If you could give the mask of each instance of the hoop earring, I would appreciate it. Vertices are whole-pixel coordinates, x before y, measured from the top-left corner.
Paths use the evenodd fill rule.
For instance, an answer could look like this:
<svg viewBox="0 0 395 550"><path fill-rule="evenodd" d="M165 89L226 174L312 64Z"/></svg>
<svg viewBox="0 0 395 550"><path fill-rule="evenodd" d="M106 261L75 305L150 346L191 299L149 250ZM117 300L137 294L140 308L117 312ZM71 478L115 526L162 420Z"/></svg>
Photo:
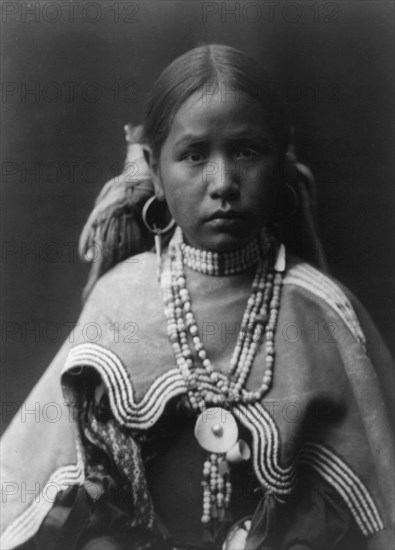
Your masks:
<svg viewBox="0 0 395 550"><path fill-rule="evenodd" d="M154 234L154 239L157 262L157 277L159 282L160 280L162 268L162 235L169 231L176 223L173 217L170 221L166 226L162 228L158 227L154 222L151 226L147 220L149 208L153 205L154 201L162 202L154 195L145 202L142 211L142 219L145 225L150 232Z"/></svg>
<svg viewBox="0 0 395 550"><path fill-rule="evenodd" d="M288 183L286 183L286 189L290 189L289 190L293 198L294 205L292 210L288 213L289 218L290 217L294 216L297 210L299 205L299 201L297 193L295 189Z"/></svg>
<svg viewBox="0 0 395 550"><path fill-rule="evenodd" d="M298 173L298 161L296 155L294 142L295 132L295 127L291 125L290 130L290 138L287 149L285 157L285 179L287 182L285 188L289 190L292 196L293 203L293 207L287 215L291 217L295 214L299 206L299 202L297 193L295 189L289 182L297 182L299 174Z"/></svg>

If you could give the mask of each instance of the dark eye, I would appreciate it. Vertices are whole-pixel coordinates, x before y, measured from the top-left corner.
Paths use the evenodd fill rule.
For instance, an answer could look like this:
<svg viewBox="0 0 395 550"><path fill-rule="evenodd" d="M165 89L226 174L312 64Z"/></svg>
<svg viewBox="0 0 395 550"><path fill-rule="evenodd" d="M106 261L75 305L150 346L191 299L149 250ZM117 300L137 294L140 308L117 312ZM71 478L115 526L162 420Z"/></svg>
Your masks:
<svg viewBox="0 0 395 550"><path fill-rule="evenodd" d="M191 163L199 163L203 161L204 159L204 155L198 151L190 151L184 155L183 159Z"/></svg>
<svg viewBox="0 0 395 550"><path fill-rule="evenodd" d="M242 148L236 152L236 158L241 160L254 158L258 155L258 151L255 149L251 147L244 147Z"/></svg>

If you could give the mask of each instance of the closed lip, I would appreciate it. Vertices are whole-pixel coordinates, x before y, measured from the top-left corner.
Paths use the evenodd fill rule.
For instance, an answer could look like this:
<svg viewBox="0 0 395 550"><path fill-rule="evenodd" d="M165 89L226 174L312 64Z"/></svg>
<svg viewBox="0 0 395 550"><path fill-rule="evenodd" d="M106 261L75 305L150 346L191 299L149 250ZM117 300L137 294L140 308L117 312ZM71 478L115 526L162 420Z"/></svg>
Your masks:
<svg viewBox="0 0 395 550"><path fill-rule="evenodd" d="M208 217L208 221L216 219L243 219L244 217L241 213L234 210L217 210Z"/></svg>

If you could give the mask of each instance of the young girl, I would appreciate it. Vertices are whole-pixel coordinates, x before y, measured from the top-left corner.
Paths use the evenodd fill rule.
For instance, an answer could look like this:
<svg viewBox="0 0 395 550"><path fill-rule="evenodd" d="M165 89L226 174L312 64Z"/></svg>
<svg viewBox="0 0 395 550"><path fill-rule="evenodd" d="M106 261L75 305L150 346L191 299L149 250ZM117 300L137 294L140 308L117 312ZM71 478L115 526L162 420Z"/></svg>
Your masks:
<svg viewBox="0 0 395 550"><path fill-rule="evenodd" d="M323 272L324 262L312 215L313 197L311 173L295 159L290 141L290 133L256 64L248 56L230 47L213 45L190 50L165 69L155 84L148 102L143 135L129 135L129 141L141 141L142 146L134 145L125 176L106 185L82 234L81 251L91 258L97 248L103 253L93 270L86 292L86 304L76 327L12 423L3 440L3 548L123 549L132 548L291 550L389 549L393 547L393 447L389 418L393 385L392 361L367 315L351 294ZM26 415L38 405L39 419Z"/></svg>

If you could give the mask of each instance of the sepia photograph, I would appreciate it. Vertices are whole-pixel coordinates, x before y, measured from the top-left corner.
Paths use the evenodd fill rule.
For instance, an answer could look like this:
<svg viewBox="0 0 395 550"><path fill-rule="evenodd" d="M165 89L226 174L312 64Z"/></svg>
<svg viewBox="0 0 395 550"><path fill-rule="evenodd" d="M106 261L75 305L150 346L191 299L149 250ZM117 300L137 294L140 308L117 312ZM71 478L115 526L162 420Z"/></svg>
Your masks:
<svg viewBox="0 0 395 550"><path fill-rule="evenodd" d="M1 550L395 550L395 339L394 33L395 7L393 0L1 0L1 14L1 440Z"/></svg>

